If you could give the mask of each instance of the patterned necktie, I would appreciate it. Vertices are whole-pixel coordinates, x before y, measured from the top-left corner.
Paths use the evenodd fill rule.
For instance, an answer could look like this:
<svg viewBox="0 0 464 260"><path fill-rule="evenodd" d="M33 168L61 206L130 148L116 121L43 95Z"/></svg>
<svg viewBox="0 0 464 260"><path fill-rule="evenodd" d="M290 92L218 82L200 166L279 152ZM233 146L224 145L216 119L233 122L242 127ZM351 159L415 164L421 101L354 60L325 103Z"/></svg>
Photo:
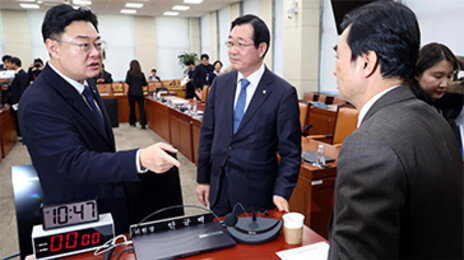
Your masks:
<svg viewBox="0 0 464 260"><path fill-rule="evenodd" d="M244 114L244 112L246 101L246 90L247 86L251 83L245 78L243 78L239 81L241 81L241 89L234 111L233 132L235 134L239 126Z"/></svg>
<svg viewBox="0 0 464 260"><path fill-rule="evenodd" d="M102 129L105 130L105 127L102 116L96 106L94 100L92 92L88 85L84 85L84 89L83 93L88 103L89 104L94 115L98 120Z"/></svg>

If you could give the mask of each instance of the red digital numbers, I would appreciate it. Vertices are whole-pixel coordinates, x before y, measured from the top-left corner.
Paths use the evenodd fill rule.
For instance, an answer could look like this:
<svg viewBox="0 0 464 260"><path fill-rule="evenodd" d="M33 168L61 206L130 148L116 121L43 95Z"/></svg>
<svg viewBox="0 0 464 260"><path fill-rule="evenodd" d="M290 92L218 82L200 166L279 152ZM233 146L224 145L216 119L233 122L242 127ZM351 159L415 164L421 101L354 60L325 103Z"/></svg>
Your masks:
<svg viewBox="0 0 464 260"><path fill-rule="evenodd" d="M56 235L51 238L50 249L51 253L52 252L60 251L62 247L63 235ZM57 238L59 238L57 245L56 244Z"/></svg>
<svg viewBox="0 0 464 260"><path fill-rule="evenodd" d="M99 243L102 235L98 232L80 234L77 232L69 232L71 233L55 235L51 237L50 246L50 252L57 252L62 250L62 249L66 250L70 250L75 249L79 245L80 248L85 247L91 244L95 245ZM65 241L62 240L65 236ZM62 247L64 243L64 248Z"/></svg>
<svg viewBox="0 0 464 260"><path fill-rule="evenodd" d="M84 234L82 237L81 241L81 245L84 246L85 246L89 245L90 241L90 234Z"/></svg>
<svg viewBox="0 0 464 260"><path fill-rule="evenodd" d="M68 249L72 249L77 246L77 241L78 233L76 232L71 232L66 235L66 241L65 248ZM73 241L71 245L70 243L71 239ZM72 237L73 235L73 239Z"/></svg>
<svg viewBox="0 0 464 260"><path fill-rule="evenodd" d="M96 244L100 242L100 233L97 232L97 233L92 234L92 244Z"/></svg>

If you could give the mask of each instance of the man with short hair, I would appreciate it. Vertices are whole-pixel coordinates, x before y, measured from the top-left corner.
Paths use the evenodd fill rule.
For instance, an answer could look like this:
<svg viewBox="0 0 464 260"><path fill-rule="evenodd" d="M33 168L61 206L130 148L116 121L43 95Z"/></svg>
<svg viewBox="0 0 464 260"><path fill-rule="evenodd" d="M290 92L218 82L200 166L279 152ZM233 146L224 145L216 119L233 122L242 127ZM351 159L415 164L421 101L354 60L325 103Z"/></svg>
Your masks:
<svg viewBox="0 0 464 260"><path fill-rule="evenodd" d="M205 86L207 81L207 76L209 72L210 68L209 66L211 66L209 63L209 55L205 53L201 55L201 62L199 65L195 66L192 77L192 81L191 81L195 89L195 93L202 93L200 92L203 91L204 84ZM201 95L196 94L197 99L200 99Z"/></svg>
<svg viewBox="0 0 464 260"><path fill-rule="evenodd" d="M9 55L4 55L2 58L2 62L4 63L0 65L0 71L7 70L8 70L7 66L7 62L8 64L10 59L11 59L11 56Z"/></svg>
<svg viewBox="0 0 464 260"><path fill-rule="evenodd" d="M19 120L22 133L34 166L39 177L43 192L43 200L45 204L90 200L97 199L99 213L110 212L114 219L116 233L127 233L130 222L126 189L126 182L135 183L140 181L139 175L149 170L159 173L168 171L173 165L179 167L179 162L164 151L177 152L170 145L158 143L143 149L136 149L116 152L114 138L109 119L93 79L100 71L103 49L97 26L97 17L87 8L74 9L71 5L61 4L47 10L42 27L42 32L45 44L50 56L50 60L42 71L40 76L25 92L19 105Z"/></svg>
<svg viewBox="0 0 464 260"><path fill-rule="evenodd" d="M335 69L340 97L354 105L359 112L358 129L344 140L338 158L333 214L329 226L329 259L463 259L463 162L460 157L459 146L448 123L431 107L417 99L406 84L412 78L420 44L420 32L415 15L408 7L392 1L377 1L346 15L342 26L344 30L336 47L337 59Z"/></svg>
<svg viewBox="0 0 464 260"><path fill-rule="evenodd" d="M21 60L17 57L12 57L10 60L10 69L15 71L15 76L10 85L11 97L10 103L13 105L18 104L21 97L27 87L28 87L29 83L29 79L28 74L21 68L22 64Z"/></svg>
<svg viewBox="0 0 464 260"><path fill-rule="evenodd" d="M299 118L299 110L296 89L288 83L267 69L262 61L269 47L270 34L266 24L255 15L246 15L233 20L227 44L230 62L236 71L218 76L211 87L206 103L201 129L197 175L198 186L196 190L198 198L203 205L209 203L212 210L219 215L224 215L232 211L239 202L247 209L253 208L257 211L275 208L283 212L289 211L288 200L297 182L301 159L301 136ZM277 151L280 156L280 163L277 158Z"/></svg>

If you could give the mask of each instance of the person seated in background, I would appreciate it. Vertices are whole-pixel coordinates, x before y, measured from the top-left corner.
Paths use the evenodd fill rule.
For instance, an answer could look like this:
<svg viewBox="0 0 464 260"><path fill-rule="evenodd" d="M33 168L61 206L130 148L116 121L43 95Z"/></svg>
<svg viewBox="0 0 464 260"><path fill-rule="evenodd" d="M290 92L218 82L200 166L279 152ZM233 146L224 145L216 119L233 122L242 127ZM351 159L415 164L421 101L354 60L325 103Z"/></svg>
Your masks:
<svg viewBox="0 0 464 260"><path fill-rule="evenodd" d="M41 72L43 68L43 62L40 58L36 58L32 64L30 66L28 70L29 85L30 83L31 85L33 81L38 77Z"/></svg>
<svg viewBox="0 0 464 260"><path fill-rule="evenodd" d="M208 80L207 85L210 86L211 86L214 80L217 76L221 74L221 70L223 66L222 62L218 60L214 62L213 65L214 70L210 72L209 72L208 76Z"/></svg>
<svg viewBox="0 0 464 260"><path fill-rule="evenodd" d="M114 82L113 81L111 73L105 70L105 66L102 63L100 72L98 76L93 79L95 79L97 84L110 83Z"/></svg>
<svg viewBox="0 0 464 260"><path fill-rule="evenodd" d="M195 97L195 88L192 82L193 76L193 72L195 68L194 62L190 60L185 63L185 64L188 68L187 77L188 75L188 81L186 85L186 92L185 99L191 99Z"/></svg>
<svg viewBox="0 0 464 260"><path fill-rule="evenodd" d="M416 96L420 99L432 106L446 119L452 128L461 146L461 152L463 145L463 137L460 132L461 124L457 124L456 119L463 109L463 105L464 99L462 94L454 93L449 93L448 90L459 68L459 63L456 57L448 47L439 43L430 43L421 48L416 65L414 79L411 85Z"/></svg>
<svg viewBox="0 0 464 260"><path fill-rule="evenodd" d="M148 77L148 81L151 82L162 82L159 76L157 76L157 70L153 68L151 71L151 75Z"/></svg>

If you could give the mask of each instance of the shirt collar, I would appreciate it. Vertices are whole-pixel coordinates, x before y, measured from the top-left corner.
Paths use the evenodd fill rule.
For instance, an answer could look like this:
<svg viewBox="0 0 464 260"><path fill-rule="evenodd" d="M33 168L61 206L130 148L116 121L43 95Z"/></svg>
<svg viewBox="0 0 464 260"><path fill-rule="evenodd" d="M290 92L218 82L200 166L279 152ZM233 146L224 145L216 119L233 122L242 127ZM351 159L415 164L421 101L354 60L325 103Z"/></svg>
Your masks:
<svg viewBox="0 0 464 260"><path fill-rule="evenodd" d="M380 92L367 101L360 111L358 117L357 127L359 127L362 121L367 113L375 102L379 99L384 95L394 89L400 86L401 85L397 85L393 86Z"/></svg>
<svg viewBox="0 0 464 260"><path fill-rule="evenodd" d="M81 83L66 76L55 68L51 63L48 63L49 66L60 76L77 90L80 95L82 95L84 90L84 84L81 84Z"/></svg>
<svg viewBox="0 0 464 260"><path fill-rule="evenodd" d="M15 72L15 74L19 73L22 69L22 67L19 67Z"/></svg>
<svg viewBox="0 0 464 260"><path fill-rule="evenodd" d="M250 75L246 78L250 83L250 85L257 86L261 78L264 73L264 67L265 69L264 63L263 61L259 69ZM237 83L238 84L243 77L244 79L244 77L241 72L238 72Z"/></svg>

